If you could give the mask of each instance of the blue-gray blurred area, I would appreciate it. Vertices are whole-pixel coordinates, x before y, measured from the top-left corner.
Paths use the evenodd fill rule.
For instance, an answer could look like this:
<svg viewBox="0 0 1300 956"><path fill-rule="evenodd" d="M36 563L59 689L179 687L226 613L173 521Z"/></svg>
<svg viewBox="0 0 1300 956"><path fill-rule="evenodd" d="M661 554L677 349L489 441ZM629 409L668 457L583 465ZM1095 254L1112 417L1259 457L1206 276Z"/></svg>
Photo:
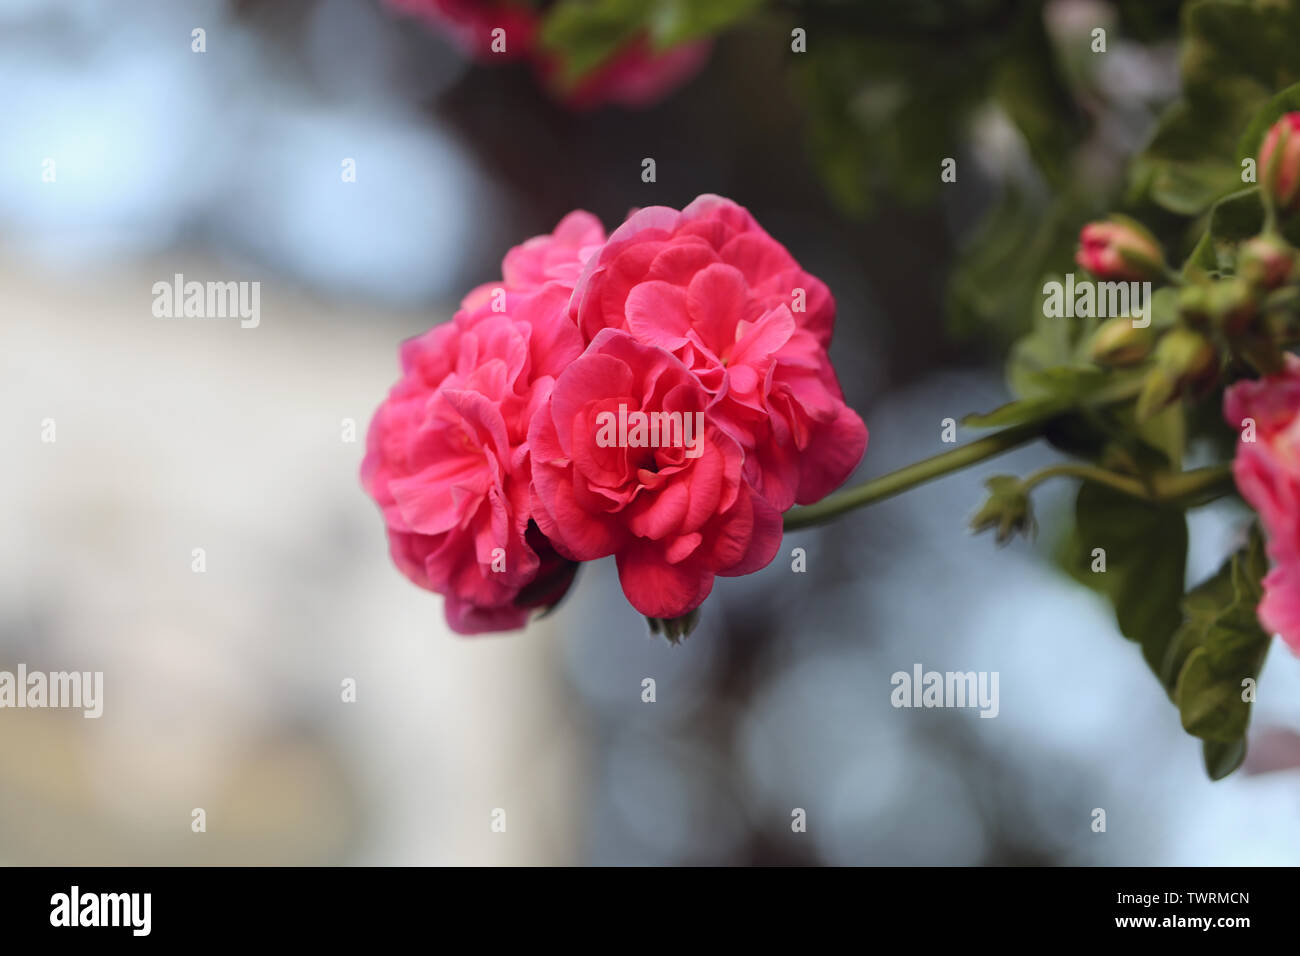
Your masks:
<svg viewBox="0 0 1300 956"><path fill-rule="evenodd" d="M945 280L1000 183L1026 164L1014 130L994 112L980 117L958 186L920 205L892 201L886 187L867 216L846 215L815 170L783 29L751 24L721 38L701 75L654 109L571 113L546 96L525 67L471 65L441 37L369 0L0 0L0 393L6 534L0 538L0 668L103 670L105 714L0 710L0 863L683 864L1280 864L1300 861L1300 770L1205 779L1198 748L1101 599L1064 577L1050 560L1056 532L1068 524L1070 488L1046 487L1038 502L1041 538L1001 548L965 530L989 474L1022 473L1052 459L1049 449L1029 448L787 540L774 564L754 576L719 580L697 631L679 647L654 637L623 598L610 561L587 566L561 608L520 634L465 639L446 630L440 598L414 588L389 564L379 517L357 481L366 422L395 376L397 343L450 316L463 292L496 276L505 249L583 207L613 228L631 208L719 193L741 202L835 293L840 312L832 353L848 399L872 432L858 481L941 451L941 421L1004 402L998 345L947 334ZM186 278L261 281L262 326L157 320L149 312L154 281ZM893 708L890 675L924 669L999 672L999 713ZM1285 752L1300 721L1300 662L1276 646L1263 675L1254 721L1261 748ZM1240 531L1243 515L1227 507L1194 516L1190 579L1208 574ZM1171 51L1121 60L1136 96L1167 97ZM1102 160L1141 145L1142 116L1121 115L1105 130ZM641 182L642 158L656 159L657 183ZM193 29L206 31L206 53L191 51ZM41 441L45 420L57 422L57 442Z"/></svg>

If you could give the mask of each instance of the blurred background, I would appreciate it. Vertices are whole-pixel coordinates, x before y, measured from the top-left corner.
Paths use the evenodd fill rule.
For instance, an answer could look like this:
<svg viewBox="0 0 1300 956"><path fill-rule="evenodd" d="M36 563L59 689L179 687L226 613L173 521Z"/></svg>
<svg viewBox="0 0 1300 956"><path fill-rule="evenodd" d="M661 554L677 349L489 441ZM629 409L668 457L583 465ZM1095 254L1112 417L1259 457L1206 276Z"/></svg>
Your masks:
<svg viewBox="0 0 1300 956"><path fill-rule="evenodd" d="M1042 269L1069 256L1079 224L1131 186L1124 172L1179 89L1177 1L762 3L718 32L702 70L653 106L571 109L523 63L478 63L434 23L370 0L0 0L0 375L4 533L0 538L0 669L104 671L104 717L59 710L0 710L0 864L1292 864L1300 862L1300 661L1275 646L1261 681L1247 771L1214 785L1138 650L1117 634L1109 605L1055 568L1053 529L1069 525L1070 488L1046 488L1037 502L1042 536L1001 549L965 529L989 473L1024 472L1055 457L1036 446L787 540L775 563L754 576L719 580L697 631L677 648L653 636L622 596L610 561L586 566L564 604L523 633L467 639L446 630L440 598L411 586L390 564L378 512L357 481L368 419L396 377L398 342L450 317L463 293L497 275L504 250L583 207L614 228L631 208L719 193L737 200L834 291L840 311L832 354L848 399L872 432L858 481L941 451L940 422L1005 402L1000 357L1027 326ZM152 285L173 277L261 282L261 324L154 318ZM890 707L891 673L925 669L1000 672L1000 715ZM1214 570L1245 518L1226 504L1194 515L1189 581ZM1108 30L1104 59L1089 50L1095 27ZM957 159L957 182L939 182L943 157ZM807 573L791 571L793 547L807 550ZM793 28L806 30L807 53L791 52ZM1107 810L1107 832L1092 832L1093 808ZM644 157L656 159L657 182L641 181ZM792 832L792 809L806 810L807 832ZM205 809L207 832L191 831L193 809Z"/></svg>

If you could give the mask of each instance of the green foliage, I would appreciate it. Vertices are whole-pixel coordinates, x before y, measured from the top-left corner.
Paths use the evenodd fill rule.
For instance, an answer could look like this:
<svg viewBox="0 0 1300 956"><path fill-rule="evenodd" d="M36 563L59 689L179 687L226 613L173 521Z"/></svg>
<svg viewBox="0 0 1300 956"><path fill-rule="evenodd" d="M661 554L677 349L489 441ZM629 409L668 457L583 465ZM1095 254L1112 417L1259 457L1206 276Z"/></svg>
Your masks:
<svg viewBox="0 0 1300 956"><path fill-rule="evenodd" d="M1235 770L1245 755L1245 738L1250 716L1250 703L1244 699L1245 683L1257 680L1272 639L1258 624L1256 608L1262 596L1261 580L1268 568L1262 539L1256 529L1246 547L1231 557L1217 573L1188 593L1183 603L1183 622L1166 649L1156 671L1179 710L1184 730L1204 740L1207 770L1215 780Z"/></svg>
<svg viewBox="0 0 1300 956"><path fill-rule="evenodd" d="M630 41L644 35L655 50L663 50L721 32L760 8L765 0L561 0L546 15L540 35L541 44L559 57L565 81L575 82L601 65Z"/></svg>
<svg viewBox="0 0 1300 956"><path fill-rule="evenodd" d="M1034 329L1012 347L1006 370L1009 386L1017 399L988 413L967 415L962 421L965 426L979 428L1006 427L1032 421L1046 421L1084 406L1114 377L1092 363L1088 357L1088 342L1097 324L1097 319L1050 318L1044 315L1039 290L1035 288L1033 316Z"/></svg>
<svg viewBox="0 0 1300 956"><path fill-rule="evenodd" d="M796 61L808 105L811 150L834 196L847 210L861 214L871 209L876 188L887 185L891 196L912 202L932 198L939 187L939 161L960 155L977 110L995 101L1021 132L1030 153L1050 183L1060 188L1068 180L1071 155L1087 128L1080 111L1061 78L1043 24L1041 2L1013 3L1002 0L952 0L942 5L919 3L876 7L827 7L822 21L817 7L808 9L810 51ZM841 18L851 9L860 21L850 26Z"/></svg>
<svg viewBox="0 0 1300 956"><path fill-rule="evenodd" d="M1081 486L1076 501L1074 534L1067 548L1066 568L1076 579L1110 598L1121 634L1138 644L1150 667L1158 673L1181 619L1180 604L1183 595L1187 544L1186 522L1181 509L1151 505L1097 484L1086 483ZM1094 571L1094 549L1104 550L1105 571Z"/></svg>
<svg viewBox="0 0 1300 956"><path fill-rule="evenodd" d="M1064 564L1075 578L1110 598L1121 634L1138 644L1147 663L1177 707L1184 730L1202 740L1206 769L1212 779L1220 779L1234 771L1246 754L1245 739L1251 704L1243 698L1244 682L1257 679L1272 638L1259 627L1255 609L1262 595L1261 580L1268 565L1257 529L1246 547L1228 559L1218 572L1183 596L1187 539L1186 523L1180 509L1150 505L1098 485L1081 486L1076 503L1076 527L1066 546ZM1094 570L1096 548L1105 549L1105 572Z"/></svg>
<svg viewBox="0 0 1300 956"><path fill-rule="evenodd" d="M1285 113L1300 110L1300 83L1286 88L1269 99L1255 114L1239 141L1237 149L1238 159L1258 158L1257 152L1269 128Z"/></svg>
<svg viewBox="0 0 1300 956"><path fill-rule="evenodd" d="M1277 89L1300 81L1300 4L1293 0L1199 0L1184 7L1181 59L1183 97L1165 112L1148 147L1132 167L1130 200L1148 199L1170 212L1191 217L1207 211L1215 201L1242 186L1240 157L1251 156L1259 143L1246 141Z"/></svg>
<svg viewBox="0 0 1300 956"><path fill-rule="evenodd" d="M1049 200L1031 196L1021 189L1009 186L963 247L947 284L946 306L952 333L962 338L995 333L995 338L1010 339L1027 330L1025 302L1037 301L1043 275L1072 259L1079 222L1095 211L1087 199L1073 191L1061 192Z"/></svg>

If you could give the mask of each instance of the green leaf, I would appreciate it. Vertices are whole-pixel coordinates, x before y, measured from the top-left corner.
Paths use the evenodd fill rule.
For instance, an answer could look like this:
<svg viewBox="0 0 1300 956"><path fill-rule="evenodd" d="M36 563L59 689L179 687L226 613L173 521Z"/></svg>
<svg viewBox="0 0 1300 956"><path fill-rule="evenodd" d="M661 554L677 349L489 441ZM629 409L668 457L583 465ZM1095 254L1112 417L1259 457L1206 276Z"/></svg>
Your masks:
<svg viewBox="0 0 1300 956"><path fill-rule="evenodd" d="M1167 466L1176 470L1180 468L1187 438L1186 417L1181 403L1173 403L1157 414L1135 424L1136 434L1143 446L1159 452Z"/></svg>
<svg viewBox="0 0 1300 956"><path fill-rule="evenodd" d="M1189 593L1184 603L1184 622L1169 647L1160 672L1178 708L1185 731L1204 740L1224 745L1243 744L1250 715L1250 703L1243 699L1243 682L1257 679L1272 639L1258 624L1256 609L1262 594L1261 580L1268 567L1261 536L1256 530L1247 546L1228 560L1215 575Z"/></svg>
<svg viewBox="0 0 1300 956"><path fill-rule="evenodd" d="M641 36L647 37L655 51L661 52L681 44L702 39L730 27L762 6L763 0L560 0L548 12L541 28L540 41L543 47L557 56L562 64L562 76L565 82L573 84L602 65L629 43Z"/></svg>
<svg viewBox="0 0 1300 956"><path fill-rule="evenodd" d="M562 76L566 82L574 83L609 59L623 46L646 29L650 10L647 5L636 0L562 0L551 9L543 23L539 38L542 46L559 57L562 65Z"/></svg>
<svg viewBox="0 0 1300 956"><path fill-rule="evenodd" d="M1163 286L1153 293L1150 305L1150 314L1153 328L1162 331L1170 328L1177 323L1178 313L1178 289L1172 286Z"/></svg>
<svg viewBox="0 0 1300 956"><path fill-rule="evenodd" d="M1252 186L1225 197L1214 205L1210 217L1209 232L1216 243L1237 243L1258 233L1263 226L1264 212L1258 186Z"/></svg>
<svg viewBox="0 0 1300 956"><path fill-rule="evenodd" d="M1131 199L1146 196L1164 208L1182 215L1196 215L1208 209L1217 199L1241 185L1238 146L1244 134L1278 89L1300 81L1300 5L1291 0L1199 0L1184 7L1181 58L1184 97L1163 114L1150 144L1133 168Z"/></svg>
<svg viewBox="0 0 1300 956"><path fill-rule="evenodd" d="M1187 527L1182 510L1155 506L1097 484L1085 483L1080 487L1076 501L1076 523L1067 559L1067 568L1079 581L1108 596L1114 608L1121 634L1139 644L1150 667L1157 671L1181 622L1180 601L1183 593L1187 544ZM1105 571L1093 571L1096 548L1105 550Z"/></svg>
<svg viewBox="0 0 1300 956"><path fill-rule="evenodd" d="M1097 318L1054 317L1045 315L1042 296L1036 295L1032 302L1033 330L1016 342L1011 351L1007 366L1007 379L1012 392L1023 398L1066 395L1077 396L1105 382L1106 374L1088 358L1089 342L1098 325ZM1050 276L1048 280L1064 281L1060 276Z"/></svg>
<svg viewBox="0 0 1300 956"><path fill-rule="evenodd" d="M1040 3L1010 4L950 0L944 3L815 3L799 9L798 25L809 28L809 52L793 57L807 105L809 148L835 200L849 213L865 215L879 187L886 187L892 202L914 203L932 199L938 190L950 188L938 177L941 159L962 156L972 120L993 100L1019 130L1040 171L1056 190L1063 190L1072 177L1072 156L1089 124L1057 72Z"/></svg>
<svg viewBox="0 0 1300 956"><path fill-rule="evenodd" d="M962 418L962 424L967 427L978 428L1000 428L1050 418L1068 409L1073 403L1069 398L1049 395L1009 402L987 413L972 413Z"/></svg>
<svg viewBox="0 0 1300 956"><path fill-rule="evenodd" d="M1208 775L1215 781L1225 778L1236 770L1243 763L1246 753L1245 738L1225 743L1209 740L1203 741L1203 757Z"/></svg>
<svg viewBox="0 0 1300 956"><path fill-rule="evenodd" d="M1285 113L1300 110L1300 82L1281 91L1268 100L1256 113L1239 140L1237 147L1237 156L1239 161L1248 158L1258 159L1257 152L1269 128Z"/></svg>
<svg viewBox="0 0 1300 956"><path fill-rule="evenodd" d="M1204 763L1211 779L1218 780L1233 772L1244 759L1251 704L1243 698L1243 681L1257 679L1272 639L1258 624L1256 612L1268 563L1261 534L1254 527L1248 544L1225 562L1218 572L1179 599L1187 549L1186 523L1180 511L1150 506L1098 485L1083 484L1076 503L1076 527L1067 550L1066 566L1076 578L1110 597L1121 633L1141 646L1144 657L1178 708L1184 730L1202 739ZM1104 548L1107 564L1105 572L1092 572L1094 548Z"/></svg>
<svg viewBox="0 0 1300 956"><path fill-rule="evenodd" d="M1058 194L1047 200L1009 186L965 242L948 282L946 308L953 333L961 338L988 342L991 330L1004 346L1031 328L1025 303L1038 298L1042 274L1068 262L1077 242L1078 223L1094 210L1082 208L1071 196Z"/></svg>
<svg viewBox="0 0 1300 956"><path fill-rule="evenodd" d="M649 18L650 36L655 49L662 50L721 32L760 8L765 0L658 0L653 6Z"/></svg>
<svg viewBox="0 0 1300 956"><path fill-rule="evenodd" d="M1263 227L1265 216L1259 186L1250 186L1223 197L1212 206L1206 219L1207 227L1183 266L1183 274L1190 276L1198 270L1205 273L1220 273L1232 270L1235 265L1237 245L1259 234ZM1282 231L1285 238L1293 244L1300 242L1300 221L1293 218L1284 223Z"/></svg>
<svg viewBox="0 0 1300 956"><path fill-rule="evenodd" d="M1184 264L1182 270L1183 276L1191 278L1199 273L1211 274L1220 271L1221 267L1212 235L1209 229L1205 229Z"/></svg>
<svg viewBox="0 0 1300 956"><path fill-rule="evenodd" d="M1172 212L1183 215L1197 215L1219 197L1241 184L1236 167L1221 160L1170 160L1151 164L1148 182L1149 197L1158 205Z"/></svg>
<svg viewBox="0 0 1300 956"><path fill-rule="evenodd" d="M1020 27L1017 55L1005 57L994 72L993 95L1020 132L1033 159L1049 184L1055 189L1063 188L1068 181L1073 149L1088 135L1088 124L1060 74L1041 18L1027 18Z"/></svg>

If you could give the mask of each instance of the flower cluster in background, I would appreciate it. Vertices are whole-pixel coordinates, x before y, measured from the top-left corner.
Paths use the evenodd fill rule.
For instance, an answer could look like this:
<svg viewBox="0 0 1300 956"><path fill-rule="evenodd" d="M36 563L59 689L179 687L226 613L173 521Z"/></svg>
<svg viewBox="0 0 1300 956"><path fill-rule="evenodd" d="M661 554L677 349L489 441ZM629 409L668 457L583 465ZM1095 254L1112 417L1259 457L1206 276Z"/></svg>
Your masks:
<svg viewBox="0 0 1300 956"><path fill-rule="evenodd" d="M418 16L449 35L468 54L480 60L522 60L531 63L543 85L568 106L581 111L610 103L633 108L650 106L696 74L707 59L712 45L707 40L654 42L648 30L627 31L617 25L611 34L608 23L594 25L605 39L595 44L584 44L584 56L575 62L549 37L542 10L523 0L386 0L393 10ZM551 19L568 48L564 4Z"/></svg>
<svg viewBox="0 0 1300 956"><path fill-rule="evenodd" d="M1212 230L1182 273L1167 276L1179 290L1174 317L1164 328L1138 330L1125 318L1113 320L1094 337L1092 355L1099 363L1115 367L1148 365L1137 407L1141 420L1155 415L1181 395L1203 396L1221 379L1253 370L1264 378L1233 383L1224 394L1224 416L1239 435L1233 469L1239 491L1260 514L1268 539L1268 553L1276 565L1264 582L1264 598L1259 605L1260 623L1300 653L1300 359L1286 351L1300 332L1300 263L1278 220L1296 209L1300 195L1300 111L1285 112L1269 128L1258 148L1259 188L1247 190L1241 199L1254 204L1263 229L1226 249L1214 243ZM1164 257L1154 237L1137 222L1116 216L1111 222L1087 224L1080 235L1079 263L1103 280L1159 280L1167 277ZM1116 334L1125 335L1122 350Z"/></svg>
<svg viewBox="0 0 1300 956"><path fill-rule="evenodd" d="M770 563L781 541L781 513L793 505L816 502L844 481L866 450L867 428L845 402L828 354L835 312L832 295L738 204L707 194L681 211L655 206L636 211L609 238L590 214L573 212L549 235L532 238L505 255L502 282L480 286L466 297L454 320L404 344L401 377L373 419L361 478L383 511L395 563L414 583L446 595L448 621L464 634L521 627L533 608L552 606L566 592L578 562L614 555L627 600L649 619L671 621L693 613L710 593L715 577L748 574ZM700 416L705 426L697 446L600 443L598 418L618 410Z"/></svg>
<svg viewBox="0 0 1300 956"><path fill-rule="evenodd" d="M1063 563L1077 578L1110 598L1120 631L1136 643L1179 711L1184 730L1201 739L1207 770L1217 780L1243 762L1254 687L1275 633L1300 654L1300 362L1290 350L1300 341L1300 220L1296 215L1300 159L1300 86L1292 86L1263 103L1241 135L1240 187L1217 200L1183 235L1160 239L1138 220L1120 214L1082 227L1075 260L1099 281L1069 282L1085 294L1068 318L1043 304L1036 329L1013 347L1008 378L1019 399L989 414L968 417L967 425L1006 428L997 440L1019 442L1025 429L1047 440L1072 458L1023 478L999 475L988 482L990 497L974 518L975 529L997 528L999 541L1034 528L1028 492L1047 478L1070 477L1082 480ZM1188 510L1232 494L1234 486L1260 519L1217 572L1187 591ZM1172 267L1164 251L1182 244L1190 248L1180 269ZM1184 468L1190 454L1212 462L1200 468Z"/></svg>

